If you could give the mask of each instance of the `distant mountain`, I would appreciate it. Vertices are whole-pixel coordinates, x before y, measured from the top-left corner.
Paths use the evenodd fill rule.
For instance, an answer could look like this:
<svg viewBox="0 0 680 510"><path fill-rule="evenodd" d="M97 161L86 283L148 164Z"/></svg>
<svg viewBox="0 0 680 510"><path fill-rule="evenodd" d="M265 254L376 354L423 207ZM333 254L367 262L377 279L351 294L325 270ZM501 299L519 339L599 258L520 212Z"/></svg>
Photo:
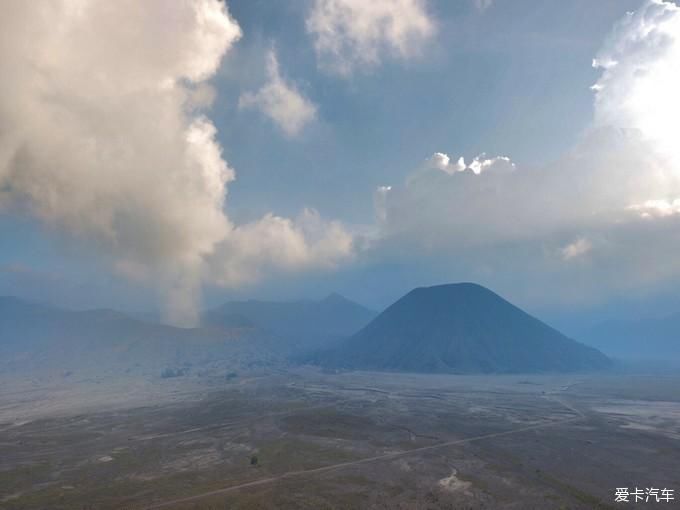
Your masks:
<svg viewBox="0 0 680 510"><path fill-rule="evenodd" d="M580 340L601 350L610 356L623 359L644 360L680 360L680 313L663 317L629 320L612 320L604 322L586 330L579 335Z"/></svg>
<svg viewBox="0 0 680 510"><path fill-rule="evenodd" d="M264 344L250 337L247 329L239 328L212 330L199 328L187 329L142 321L112 310L71 311L23 301L12 297L0 297L0 370L7 371L93 369L103 371L127 370L135 367L154 373L167 366L194 364L206 366L219 361L234 365L239 363L256 364L271 361L274 357Z"/></svg>
<svg viewBox="0 0 680 510"><path fill-rule="evenodd" d="M570 339L483 287L475 284L461 283L414 289L389 307L363 329L348 339L337 348L314 356L313 361L326 365L358 369L422 372L471 373L563 372L601 369L610 366L610 360L597 350Z"/></svg>
<svg viewBox="0 0 680 510"><path fill-rule="evenodd" d="M370 322L377 314L373 311L334 293L319 301L310 300L283 302L250 300L229 302L206 312L202 320L203 326L220 327L232 325L235 317L239 317L266 333L278 337L280 341L300 349L318 347L353 334Z"/></svg>

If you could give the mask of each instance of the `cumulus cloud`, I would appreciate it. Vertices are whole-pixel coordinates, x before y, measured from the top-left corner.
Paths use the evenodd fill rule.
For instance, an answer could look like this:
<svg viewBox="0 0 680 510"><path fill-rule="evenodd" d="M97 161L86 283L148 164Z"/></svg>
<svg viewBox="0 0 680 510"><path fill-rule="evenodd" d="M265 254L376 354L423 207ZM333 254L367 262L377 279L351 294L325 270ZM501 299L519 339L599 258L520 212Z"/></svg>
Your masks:
<svg viewBox="0 0 680 510"><path fill-rule="evenodd" d="M473 158L470 163L466 163L463 155L453 161L446 153L437 152L428 159L429 166L442 171L450 175L468 170L477 175L491 168L507 170L512 170L516 167L507 156L499 156L487 159L486 154L481 154Z"/></svg>
<svg viewBox="0 0 680 510"><path fill-rule="evenodd" d="M447 154L439 152L435 152L428 160L429 166L440 170L446 173L451 174L465 170L467 166L462 156L453 163Z"/></svg>
<svg viewBox="0 0 680 510"><path fill-rule="evenodd" d="M508 158L479 156L470 162L439 152L428 159L426 164L382 196L376 240L371 247L378 253L396 254L406 259L428 257L432 264L444 259L469 277L477 275L481 281L500 281L512 274L542 289L541 302L549 295L581 302L584 296L599 297L636 285L650 285L680 279L680 265L674 259L680 245L670 233L680 225L680 159L678 155L677 132L680 121L679 79L680 9L670 2L651 0L618 24L594 61L603 72L594 89L595 113L592 125L574 148L554 163L537 167L516 167Z"/></svg>
<svg viewBox="0 0 680 510"><path fill-rule="evenodd" d="M287 136L292 137L298 135L305 126L316 118L317 110L316 106L301 94L294 85L284 80L280 73L278 60L275 52L271 49L267 56L267 70L268 82L258 91L254 93L250 92L242 94L239 100L239 108L256 108L271 119Z"/></svg>
<svg viewBox="0 0 680 510"><path fill-rule="evenodd" d="M237 227L230 236L223 241L209 259L209 274L216 278L216 283L228 285L249 283L260 278L264 273L283 269L289 271L333 268L352 256L353 238L340 222L323 220L317 211L306 208L296 221L270 214L256 222Z"/></svg>
<svg viewBox="0 0 680 510"><path fill-rule="evenodd" d="M350 75L355 68L369 68L377 65L385 54L403 59L407 59L419 54L424 44L435 32L435 24L427 12L425 0L315 0L312 8L306 20L307 30L313 38L319 64L325 70L342 75Z"/></svg>
<svg viewBox="0 0 680 510"><path fill-rule="evenodd" d="M240 273L257 274L263 260L276 269L331 264L349 251L349 240L341 235L342 226L331 222L326 233L309 239L306 230L292 221L269 216L251 226L235 227L223 211L228 183L236 177L216 139L216 128L204 112L215 97L208 81L216 73L223 57L241 36L241 30L222 1L196 0L169 3L163 0L106 2L75 0L31 2L7 0L0 21L0 171L0 208L13 208L80 238L126 275L158 284L174 321L188 323L195 317L201 282L214 278L227 285L240 283ZM317 218L321 231L326 224Z"/></svg>

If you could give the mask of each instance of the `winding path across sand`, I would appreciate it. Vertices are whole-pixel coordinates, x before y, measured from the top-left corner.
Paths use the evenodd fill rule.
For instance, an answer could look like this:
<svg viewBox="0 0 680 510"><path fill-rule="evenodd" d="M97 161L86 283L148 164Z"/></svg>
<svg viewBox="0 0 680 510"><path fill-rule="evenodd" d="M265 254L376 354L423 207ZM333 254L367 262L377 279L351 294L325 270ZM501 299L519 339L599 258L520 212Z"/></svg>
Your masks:
<svg viewBox="0 0 680 510"><path fill-rule="evenodd" d="M174 505L191 502L212 496L228 493L242 489L272 483L291 478L328 472L352 466L402 457L418 453L499 437L545 428L583 419L585 415L576 408L554 396L554 392L546 393L545 398L555 401L577 415L568 418L522 427L516 429L449 441L403 451L374 456L353 461L349 461L321 467L302 470L289 471L283 474L242 483L182 498L165 501L144 507L144 510L152 510L169 507Z"/></svg>

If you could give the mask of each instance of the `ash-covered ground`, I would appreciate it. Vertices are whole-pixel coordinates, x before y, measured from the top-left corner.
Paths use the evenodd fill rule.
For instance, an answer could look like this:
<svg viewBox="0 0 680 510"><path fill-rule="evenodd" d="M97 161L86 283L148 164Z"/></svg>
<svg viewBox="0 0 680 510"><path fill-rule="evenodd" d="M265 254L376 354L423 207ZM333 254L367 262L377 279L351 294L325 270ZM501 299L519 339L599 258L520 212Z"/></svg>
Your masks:
<svg viewBox="0 0 680 510"><path fill-rule="evenodd" d="M584 508L617 508L614 497L616 487L674 489L680 499L680 376L575 375L567 376L472 376L393 374L360 372L329 373L307 368L246 373L224 377L195 377L63 378L59 383L17 378L3 381L0 397L0 506L4 509L280 509L333 509ZM673 508L677 500L663 506Z"/></svg>

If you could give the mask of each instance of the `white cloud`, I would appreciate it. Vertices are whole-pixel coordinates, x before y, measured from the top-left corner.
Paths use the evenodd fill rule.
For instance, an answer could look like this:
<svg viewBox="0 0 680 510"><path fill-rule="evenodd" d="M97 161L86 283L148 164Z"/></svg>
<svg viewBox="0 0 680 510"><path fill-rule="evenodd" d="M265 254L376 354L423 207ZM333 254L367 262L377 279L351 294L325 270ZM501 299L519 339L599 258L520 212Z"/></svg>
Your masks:
<svg viewBox="0 0 680 510"><path fill-rule="evenodd" d="M264 273L278 270L295 271L312 268L323 269L331 269L352 256L353 240L351 236L340 222L325 222L315 210L307 209L294 221L270 214L255 222L237 227L217 248L213 256L209 259L210 269L209 274L216 279L216 283L226 285L250 283L262 277Z"/></svg>
<svg viewBox="0 0 680 510"><path fill-rule="evenodd" d="M428 162L431 167L438 169L446 173L451 174L457 172L464 171L467 167L462 156L459 159L452 163L450 158L446 153L436 152L429 158Z"/></svg>
<svg viewBox="0 0 680 510"><path fill-rule="evenodd" d="M306 20L307 31L312 35L320 66L325 70L342 75L350 75L355 68L366 68L378 65L384 54L407 59L419 54L423 45L435 32L435 23L427 13L425 0L314 0L314 4Z"/></svg>
<svg viewBox="0 0 680 510"><path fill-rule="evenodd" d="M481 154L473 158L470 163L466 163L464 157L460 156L452 162L451 158L446 153L436 152L427 161L428 167L440 170L450 175L468 170L477 175L492 168L496 170L515 170L515 165L507 156L499 156L487 159L486 154Z"/></svg>
<svg viewBox="0 0 680 510"><path fill-rule="evenodd" d="M201 282L215 279L228 286L241 282L240 272L262 275L265 268L327 267L348 253L351 243L340 224L317 222L324 234L308 237L309 230L290 220L268 216L252 225L235 227L223 211L227 185L236 176L223 157L212 122L202 112L214 100L214 91L207 82L216 72L223 57L241 36L241 30L223 3L215 0L194 0L181 2L120 0L114 2L73 0L31 2L6 0L0 24L0 207L29 214L80 239L127 276L143 279L159 287L169 313L177 323L194 319Z"/></svg>
<svg viewBox="0 0 680 510"><path fill-rule="evenodd" d="M375 190L374 197L374 209L376 221L379 226L380 226L386 221L387 217L387 213L386 206L388 198L388 195L392 189L392 187L388 185L380 186Z"/></svg>
<svg viewBox="0 0 680 510"><path fill-rule="evenodd" d="M638 213L644 218L661 218L680 214L680 199L676 199L672 201L664 200L647 200L640 204L634 204L628 207L629 209Z"/></svg>
<svg viewBox="0 0 680 510"><path fill-rule="evenodd" d="M268 82L256 93L245 93L240 96L239 103L239 108L257 108L274 121L277 125L287 136L292 137L297 136L305 126L316 118L317 108L312 102L300 94L296 87L285 80L281 77L277 56L272 49L267 55L267 68Z"/></svg>
<svg viewBox="0 0 680 510"><path fill-rule="evenodd" d="M562 257L565 261L580 257L589 253L592 249L592 243L588 239L584 238L578 238L573 242L564 247L561 251Z"/></svg>
<svg viewBox="0 0 680 510"><path fill-rule="evenodd" d="M616 125L624 128L635 129L661 154L673 160L673 165L680 171L680 147L677 132L680 121L680 48L680 7L671 1L648 0L638 11L629 13L619 22L593 62L594 66L603 70L602 75L595 85L596 95L596 115L595 122L599 125Z"/></svg>

